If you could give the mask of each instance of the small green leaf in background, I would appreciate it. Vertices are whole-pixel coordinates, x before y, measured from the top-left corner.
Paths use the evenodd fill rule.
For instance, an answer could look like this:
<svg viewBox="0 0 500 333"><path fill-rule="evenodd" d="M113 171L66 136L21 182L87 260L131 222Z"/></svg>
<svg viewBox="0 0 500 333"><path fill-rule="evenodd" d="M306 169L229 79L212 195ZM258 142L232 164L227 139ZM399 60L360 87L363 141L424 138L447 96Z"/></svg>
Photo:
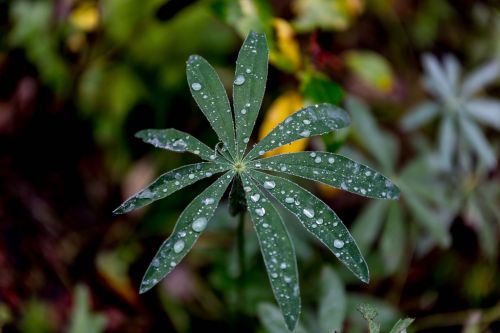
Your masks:
<svg viewBox="0 0 500 333"><path fill-rule="evenodd" d="M388 213L387 221L383 230L380 242L380 248L382 255L383 264L388 274L394 273L401 264L404 257L405 251L406 238L404 222L400 206L391 203Z"/></svg>
<svg viewBox="0 0 500 333"><path fill-rule="evenodd" d="M404 319L400 319L393 327L389 333L406 333L406 329L413 323L414 319L412 318L406 318Z"/></svg>
<svg viewBox="0 0 500 333"><path fill-rule="evenodd" d="M343 98L344 94L343 89L336 83L330 80L327 76L321 73L311 72L313 73L306 72L300 77L301 81L301 89L304 99L312 103L330 103L334 105L339 105Z"/></svg>
<svg viewBox="0 0 500 333"><path fill-rule="evenodd" d="M68 333L99 333L104 332L106 324L106 317L101 314L92 313L88 288L81 285L77 285L74 292L73 305Z"/></svg>
<svg viewBox="0 0 500 333"><path fill-rule="evenodd" d="M344 56L347 67L357 75L360 77L363 82L373 89L382 93L389 93L393 88L395 84L395 77L391 65L384 57L377 53L372 51L354 50L347 52Z"/></svg>
<svg viewBox="0 0 500 333"><path fill-rule="evenodd" d="M321 329L321 333L342 332L343 324L346 314L346 295L345 288L340 278L332 268L326 266L321 270L320 285L320 297L318 321Z"/></svg>
<svg viewBox="0 0 500 333"><path fill-rule="evenodd" d="M288 333L290 332L287 328L280 311L276 306L266 303L260 303L257 308L257 314L262 324L269 333ZM296 333L309 333L301 326L299 322L293 332Z"/></svg>
<svg viewBox="0 0 500 333"><path fill-rule="evenodd" d="M356 16L363 10L363 6L362 1L336 0L295 0L293 4L294 11L297 15L294 25L297 30L303 32L308 31L312 31L319 28L323 30L346 30Z"/></svg>
<svg viewBox="0 0 500 333"><path fill-rule="evenodd" d="M380 325L378 322L374 321L378 314L375 308L372 306L368 304L359 305L358 310L362 315L363 317L368 323L369 333L379 333L380 331Z"/></svg>

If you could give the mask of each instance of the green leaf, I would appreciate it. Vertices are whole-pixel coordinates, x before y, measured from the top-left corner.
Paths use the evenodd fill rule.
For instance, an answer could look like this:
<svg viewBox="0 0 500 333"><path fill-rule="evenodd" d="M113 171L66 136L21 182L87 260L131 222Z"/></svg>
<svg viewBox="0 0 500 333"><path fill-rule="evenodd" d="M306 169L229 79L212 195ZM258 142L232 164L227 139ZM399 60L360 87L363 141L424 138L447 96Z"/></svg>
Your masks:
<svg viewBox="0 0 500 333"><path fill-rule="evenodd" d="M197 55L193 55L188 58L186 70L188 83L193 97L217 134L219 138L229 150L230 154L234 158L236 154L234 127L231 108L229 102L226 92L216 72L210 64L203 58Z"/></svg>
<svg viewBox="0 0 500 333"><path fill-rule="evenodd" d="M266 330L270 333L288 333L290 332L286 326L280 311L278 308L271 304L265 303L260 303L257 307L257 314L262 324ZM307 331L298 323L296 327L293 332L296 333L307 333Z"/></svg>
<svg viewBox="0 0 500 333"><path fill-rule="evenodd" d="M238 151L238 156L242 157L245 152L247 145L260 109L266 86L268 63L268 49L265 34L261 33L250 32L243 45L240 50L236 64L235 79L233 83L233 100L236 128L236 136Z"/></svg>
<svg viewBox="0 0 500 333"><path fill-rule="evenodd" d="M369 304L363 304L358 307L358 310L362 315L365 320L367 320L370 333L379 333L380 329L380 325L378 322L374 321L378 314L375 308Z"/></svg>
<svg viewBox="0 0 500 333"><path fill-rule="evenodd" d="M399 266L403 258L405 251L405 231L403 223L403 215L400 206L396 204L392 204L389 209L387 221L380 240L380 248L385 269L388 274L394 273Z"/></svg>
<svg viewBox="0 0 500 333"><path fill-rule="evenodd" d="M481 160L489 167L494 167L496 164L496 156L493 150L490 146L487 140L483 134L480 128L474 123L463 118L459 118L459 123L462 130L466 138L472 147L477 153Z"/></svg>
<svg viewBox="0 0 500 333"><path fill-rule="evenodd" d="M439 157L441 162L444 169L450 169L452 165L453 154L455 150L456 144L456 127L452 118L450 117L444 117L440 125L439 134L438 133Z"/></svg>
<svg viewBox="0 0 500 333"><path fill-rule="evenodd" d="M316 181L360 195L372 198L395 199L399 196L399 190L389 179L372 169L366 166L349 159L341 155L325 152L298 152L296 153L282 154L254 161L249 164L249 167L287 173Z"/></svg>
<svg viewBox="0 0 500 333"><path fill-rule="evenodd" d="M68 329L68 333L99 333L105 331L106 323L106 317L104 314L92 312L90 297L88 287L81 285L77 285L74 292L73 308L72 308L70 324Z"/></svg>
<svg viewBox="0 0 500 333"><path fill-rule="evenodd" d="M189 204L181 214L170 236L160 247L149 266L143 278L140 288L140 293L144 293L153 287L170 272L171 272L182 259L190 250L213 215L218 205L221 198L226 190L234 175L234 171L231 171L222 176L199 195Z"/></svg>
<svg viewBox="0 0 500 333"><path fill-rule="evenodd" d="M241 176L244 188L247 188L246 195L248 209L255 230L257 234L263 257L274 295L280 307L287 326L291 332L294 328L299 318L300 312L300 301L297 266L294 248L287 230L278 212L264 194L244 172Z"/></svg>
<svg viewBox="0 0 500 333"><path fill-rule="evenodd" d="M464 106L465 111L472 117L483 124L494 128L500 131L500 100L488 98L479 98L466 102Z"/></svg>
<svg viewBox="0 0 500 333"><path fill-rule="evenodd" d="M227 170L231 167L225 164L209 162L205 162L183 166L170 171L162 175L150 184L129 198L112 212L115 214L123 214L147 205L157 200L164 198L177 191L204 178L210 177L215 173L219 173Z"/></svg>
<svg viewBox="0 0 500 333"><path fill-rule="evenodd" d="M330 103L336 105L340 103L342 99L344 94L342 88L336 83L332 81L325 75L321 73L314 73L305 73L301 78L301 89L305 99L313 103Z"/></svg>
<svg viewBox="0 0 500 333"><path fill-rule="evenodd" d="M441 246L445 248L449 246L451 241L450 236L442 218L438 215L429 207L412 191L411 187L407 186L403 181L399 184L409 208L415 216L416 220L422 227L426 229L429 233Z"/></svg>
<svg viewBox="0 0 500 333"><path fill-rule="evenodd" d="M369 281L369 272L365 261L357 246L356 242L342 222L330 207L311 193L294 183L286 179L280 177L268 175L255 170L250 171L251 176L267 189L271 195L277 199L283 206L296 216L305 228L315 236L343 262L359 279L366 283Z"/></svg>
<svg viewBox="0 0 500 333"><path fill-rule="evenodd" d="M436 98L437 97L441 98L443 101L454 100L454 94L451 87L450 83L443 69L440 65L436 57L430 54L425 54L422 58L422 63L426 73L424 80L426 87L433 93L437 94Z"/></svg>
<svg viewBox="0 0 500 333"><path fill-rule="evenodd" d="M485 87L496 80L500 77L500 65L498 61L493 61L486 64L477 69L469 75L465 77L464 82L462 88L461 95L464 95L466 98L471 96L478 92Z"/></svg>
<svg viewBox="0 0 500 333"><path fill-rule="evenodd" d="M406 329L413 323L414 319L412 318L406 318L404 319L400 319L393 327L389 333L406 333Z"/></svg>
<svg viewBox="0 0 500 333"><path fill-rule="evenodd" d="M187 133L174 129L148 129L146 130L142 130L136 133L136 137L141 139L145 142L153 145L156 147L177 152L183 152L187 151L200 156L203 159L208 161L216 159L216 153L206 145L194 137Z"/></svg>
<svg viewBox="0 0 500 333"><path fill-rule="evenodd" d="M359 247L362 252L366 253L374 242L378 235L390 202L388 201L377 200L371 202L366 206L353 223L352 228L352 235L357 241Z"/></svg>
<svg viewBox="0 0 500 333"><path fill-rule="evenodd" d="M388 60L376 52L363 50L352 50L345 53L345 62L346 66L362 79L368 86L383 93L388 93L393 89L395 81L393 71L391 65Z"/></svg>
<svg viewBox="0 0 500 333"><path fill-rule="evenodd" d="M320 329L321 327L321 333L342 332L343 324L346 314L346 293L342 281L334 270L329 267L324 267L321 272L320 288L320 293L319 314L318 318Z"/></svg>
<svg viewBox="0 0 500 333"><path fill-rule="evenodd" d="M258 143L254 147L246 156L244 160L250 160L271 150L303 138L323 134L348 126L350 123L350 119L347 113L341 109L330 104L325 103L306 107L289 116L277 126L265 137Z"/></svg>
<svg viewBox="0 0 500 333"><path fill-rule="evenodd" d="M413 130L419 128L424 125L428 123L438 115L439 111L439 107L435 103L431 102L424 102L411 109L407 115L403 118L402 123L402 127L406 130Z"/></svg>

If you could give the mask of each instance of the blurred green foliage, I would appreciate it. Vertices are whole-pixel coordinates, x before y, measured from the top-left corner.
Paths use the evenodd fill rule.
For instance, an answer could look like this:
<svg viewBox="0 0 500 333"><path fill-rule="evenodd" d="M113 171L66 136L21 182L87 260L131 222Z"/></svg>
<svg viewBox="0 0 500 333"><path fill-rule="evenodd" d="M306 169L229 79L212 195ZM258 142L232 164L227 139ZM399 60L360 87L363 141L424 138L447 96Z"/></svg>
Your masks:
<svg viewBox="0 0 500 333"><path fill-rule="evenodd" d="M0 191L0 270L0 328L6 332L61 332L74 327L87 332L218 331L275 332L273 298L258 252L257 240L250 235L246 242L248 275L245 307L239 305L235 235L236 221L223 213L224 206L190 255L154 293L139 298L135 292L148 259L170 232L185 203L209 184L203 182L133 216L114 218L109 213L120 201L151 180L159 169L171 169L192 160L188 157L148 150L131 139L138 129L175 127L191 133L213 147L217 139L190 99L185 79L185 60L189 54L202 54L215 66L226 88L231 86L234 59L242 38L251 28L268 33L271 67L264 109L290 90L308 103L344 103L354 120L351 130L308 142L311 149L341 150L394 178L403 192L399 204L364 201L344 193L309 187L329 203L352 229L372 269L372 282L361 286L340 269L330 267L327 253L284 213L299 259L304 306L301 330L319 332L330 325L346 332L366 332L367 323L356 309L365 302L376 308L382 332L388 332L397 319L407 314L416 319L407 332L496 332L500 330L498 263L500 204L498 110L499 80L496 76L469 97L455 89L450 99L446 90L451 81L456 89L480 67L490 76L500 60L500 12L496 0L440 1L364 0L308 1L208 0L82 1L0 1L0 173L2 184ZM451 127L443 125L449 114L473 101L471 109ZM407 126L411 119L429 120L420 126Z"/></svg>

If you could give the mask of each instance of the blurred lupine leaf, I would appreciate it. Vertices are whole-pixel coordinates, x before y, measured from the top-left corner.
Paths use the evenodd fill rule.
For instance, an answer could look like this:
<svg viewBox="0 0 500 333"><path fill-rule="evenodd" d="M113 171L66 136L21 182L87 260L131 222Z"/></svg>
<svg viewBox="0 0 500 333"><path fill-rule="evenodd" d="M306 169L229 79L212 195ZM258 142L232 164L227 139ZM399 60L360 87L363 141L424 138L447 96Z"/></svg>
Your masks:
<svg viewBox="0 0 500 333"><path fill-rule="evenodd" d="M287 328L291 331L296 327L300 314L300 296L295 251L287 231L276 209L265 193L269 194L296 216L303 225L327 247L361 280L367 283L369 279L368 267L351 234L334 212L321 200L300 186L284 178L268 175L259 171L266 162L280 160L280 172L289 172L293 174L307 174L308 178L321 181L331 186L337 186L368 197L396 199L400 191L393 183L377 172L342 156L325 153L308 152L276 156L255 162L256 158L276 148L303 138L326 133L348 126L350 122L349 114L339 108L327 103L307 106L287 117L280 123L245 155L246 147L262 100L267 74L268 49L264 34L251 32L245 40L238 57L234 89L234 109L232 110L217 74L201 56L191 56L187 63L187 75L191 93L221 140L213 151L189 135L175 130L148 130L139 132L137 136L158 147L180 152L189 151L211 161L184 166L166 173L131 197L116 209L114 213L125 213L149 204L201 179L209 177L216 173L228 171L207 188L188 205L179 218L170 237L162 244L146 272L140 287L141 294L153 287L171 271L187 253L206 227L231 181L242 180L248 210L258 237L263 257L274 294L281 309ZM234 113L237 125L235 129L231 112Z"/></svg>
<svg viewBox="0 0 500 333"><path fill-rule="evenodd" d="M403 129L412 130L424 126L438 116L442 117L438 135L438 147L435 160L444 171L449 171L457 165L463 168L470 169L471 166L463 162L469 160L471 156L475 156L491 169L498 163L492 147L481 129L477 123L488 125L496 129L500 129L500 100L481 96L480 92L500 78L500 62L492 61L481 66L470 74L462 76L462 69L457 59L452 55L446 55L440 64L437 58L427 53L421 60L425 71L423 79L424 87L436 99L423 102L411 110L402 121Z"/></svg>
<svg viewBox="0 0 500 333"><path fill-rule="evenodd" d="M321 330L321 333L342 332L343 324L346 314L346 294L344 285L339 277L334 270L327 266L322 269L320 281L320 297L318 319Z"/></svg>
<svg viewBox="0 0 500 333"><path fill-rule="evenodd" d="M102 314L92 313L88 288L81 285L77 285L74 292L74 301L71 317L71 321L68 330L69 333L97 333L104 332L106 324L106 317Z"/></svg>
<svg viewBox="0 0 500 333"><path fill-rule="evenodd" d="M356 75L360 77L363 82L373 89L383 93L388 93L393 89L395 82L394 74L391 65L384 57L377 53L372 51L354 50L352 51L348 51L345 55L345 62L349 69L353 71Z"/></svg>

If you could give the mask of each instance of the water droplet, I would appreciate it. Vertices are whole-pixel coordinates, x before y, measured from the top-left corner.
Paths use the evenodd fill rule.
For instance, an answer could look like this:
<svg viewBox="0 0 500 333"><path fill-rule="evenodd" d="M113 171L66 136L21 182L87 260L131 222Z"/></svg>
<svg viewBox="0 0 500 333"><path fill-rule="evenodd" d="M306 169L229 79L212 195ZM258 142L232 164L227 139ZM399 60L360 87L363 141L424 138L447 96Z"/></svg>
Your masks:
<svg viewBox="0 0 500 333"><path fill-rule="evenodd" d="M247 186L245 186L244 189L245 192L250 192L251 191L251 187Z"/></svg>
<svg viewBox="0 0 500 333"><path fill-rule="evenodd" d="M320 225L323 224L323 220L324 219L320 218L316 220L316 223Z"/></svg>
<svg viewBox="0 0 500 333"><path fill-rule="evenodd" d="M201 90L202 87L200 83L195 82L194 84L193 82L191 86L193 90L197 91Z"/></svg>
<svg viewBox="0 0 500 333"><path fill-rule="evenodd" d="M266 212L264 208L262 207L260 208L255 209L256 214L261 217L265 215Z"/></svg>
<svg viewBox="0 0 500 333"><path fill-rule="evenodd" d="M294 203L295 199L294 201L294 198L290 197L286 197L288 198L285 198L285 202L290 204Z"/></svg>
<svg viewBox="0 0 500 333"><path fill-rule="evenodd" d="M210 205L214 203L215 202L214 198L207 198L202 201L204 205Z"/></svg>
<svg viewBox="0 0 500 333"><path fill-rule="evenodd" d="M303 122L304 124L308 125L312 122L310 120L306 119L304 119Z"/></svg>
<svg viewBox="0 0 500 333"><path fill-rule="evenodd" d="M248 143L249 142L249 138L245 138L243 141L244 143Z"/></svg>
<svg viewBox="0 0 500 333"><path fill-rule="evenodd" d="M207 218L203 217L200 217L193 221L192 225L192 229L197 232L199 232L203 231L206 227L208 222Z"/></svg>
<svg viewBox="0 0 500 333"><path fill-rule="evenodd" d="M283 261L280 265L281 270L282 269L286 269L287 268L287 264L284 262Z"/></svg>
<svg viewBox="0 0 500 333"><path fill-rule="evenodd" d="M365 174L366 176L370 176L371 175L371 171L366 171Z"/></svg>
<svg viewBox="0 0 500 333"><path fill-rule="evenodd" d="M305 130L300 133L298 134L303 137L308 137L310 136L310 132L309 130Z"/></svg>
<svg viewBox="0 0 500 333"><path fill-rule="evenodd" d="M332 157L331 157L329 158L328 159L328 163L333 164L335 161L336 160Z"/></svg>
<svg viewBox="0 0 500 333"><path fill-rule="evenodd" d="M288 169L287 168L286 166L282 166L280 170L283 172L284 172Z"/></svg>
<svg viewBox="0 0 500 333"><path fill-rule="evenodd" d="M335 239L333 244L335 248L339 248L339 249L343 247L344 246L344 242L343 241L339 239Z"/></svg>
<svg viewBox="0 0 500 333"><path fill-rule="evenodd" d="M249 68L247 68L245 72L248 74L249 74L253 71Z"/></svg>
<svg viewBox="0 0 500 333"><path fill-rule="evenodd" d="M266 152L262 150L257 153L261 156Z"/></svg>
<svg viewBox="0 0 500 333"><path fill-rule="evenodd" d="M274 189L276 185L274 181L265 181L263 186L265 187L263 188L270 189Z"/></svg>
<svg viewBox="0 0 500 333"><path fill-rule="evenodd" d="M189 174L188 177L189 179L193 179L194 178L194 174Z"/></svg>
<svg viewBox="0 0 500 333"><path fill-rule="evenodd" d="M314 210L310 208L304 208L303 211L304 215L308 217L309 218L313 218L315 213L314 214Z"/></svg>
<svg viewBox="0 0 500 333"><path fill-rule="evenodd" d="M151 264L152 266L157 268L158 267L160 266L160 262L159 259L155 258L155 260L154 258Z"/></svg>
<svg viewBox="0 0 500 333"><path fill-rule="evenodd" d="M180 183L179 181L175 181L175 183L173 183L177 186L181 184Z"/></svg>
<svg viewBox="0 0 500 333"><path fill-rule="evenodd" d="M149 189L145 189L137 195L137 198L142 199L150 199L154 197L154 193L150 190Z"/></svg>
<svg viewBox="0 0 500 333"><path fill-rule="evenodd" d="M212 176L212 173L211 172L207 172L206 171L205 176L208 177Z"/></svg>
<svg viewBox="0 0 500 333"><path fill-rule="evenodd" d="M183 250L185 246L185 242L182 240L178 240L174 245L174 247L173 248L175 253L179 253Z"/></svg>
<svg viewBox="0 0 500 333"><path fill-rule="evenodd" d="M251 200L254 202L258 202L260 198L260 194L256 193L256 194L250 196Z"/></svg>
<svg viewBox="0 0 500 333"><path fill-rule="evenodd" d="M321 157L320 158L319 156L315 158L314 162L317 163L321 163L322 160Z"/></svg>
<svg viewBox="0 0 500 333"><path fill-rule="evenodd" d="M247 110L246 109L242 109L241 112L241 114L246 114L247 112Z"/></svg>
<svg viewBox="0 0 500 333"><path fill-rule="evenodd" d="M235 78L234 83L234 84L240 86L238 85L242 85L245 81L245 77L243 75L239 75Z"/></svg>
<svg viewBox="0 0 500 333"><path fill-rule="evenodd" d="M290 283L292 279L290 279L292 278L288 276L284 276L284 280L286 283Z"/></svg>
<svg viewBox="0 0 500 333"><path fill-rule="evenodd" d="M271 277L273 278L277 278L278 276L278 274L274 272L275 273L271 273Z"/></svg>
<svg viewBox="0 0 500 333"><path fill-rule="evenodd" d="M315 152L311 152L310 155L310 157L314 158L314 156L315 158L317 154Z"/></svg>

